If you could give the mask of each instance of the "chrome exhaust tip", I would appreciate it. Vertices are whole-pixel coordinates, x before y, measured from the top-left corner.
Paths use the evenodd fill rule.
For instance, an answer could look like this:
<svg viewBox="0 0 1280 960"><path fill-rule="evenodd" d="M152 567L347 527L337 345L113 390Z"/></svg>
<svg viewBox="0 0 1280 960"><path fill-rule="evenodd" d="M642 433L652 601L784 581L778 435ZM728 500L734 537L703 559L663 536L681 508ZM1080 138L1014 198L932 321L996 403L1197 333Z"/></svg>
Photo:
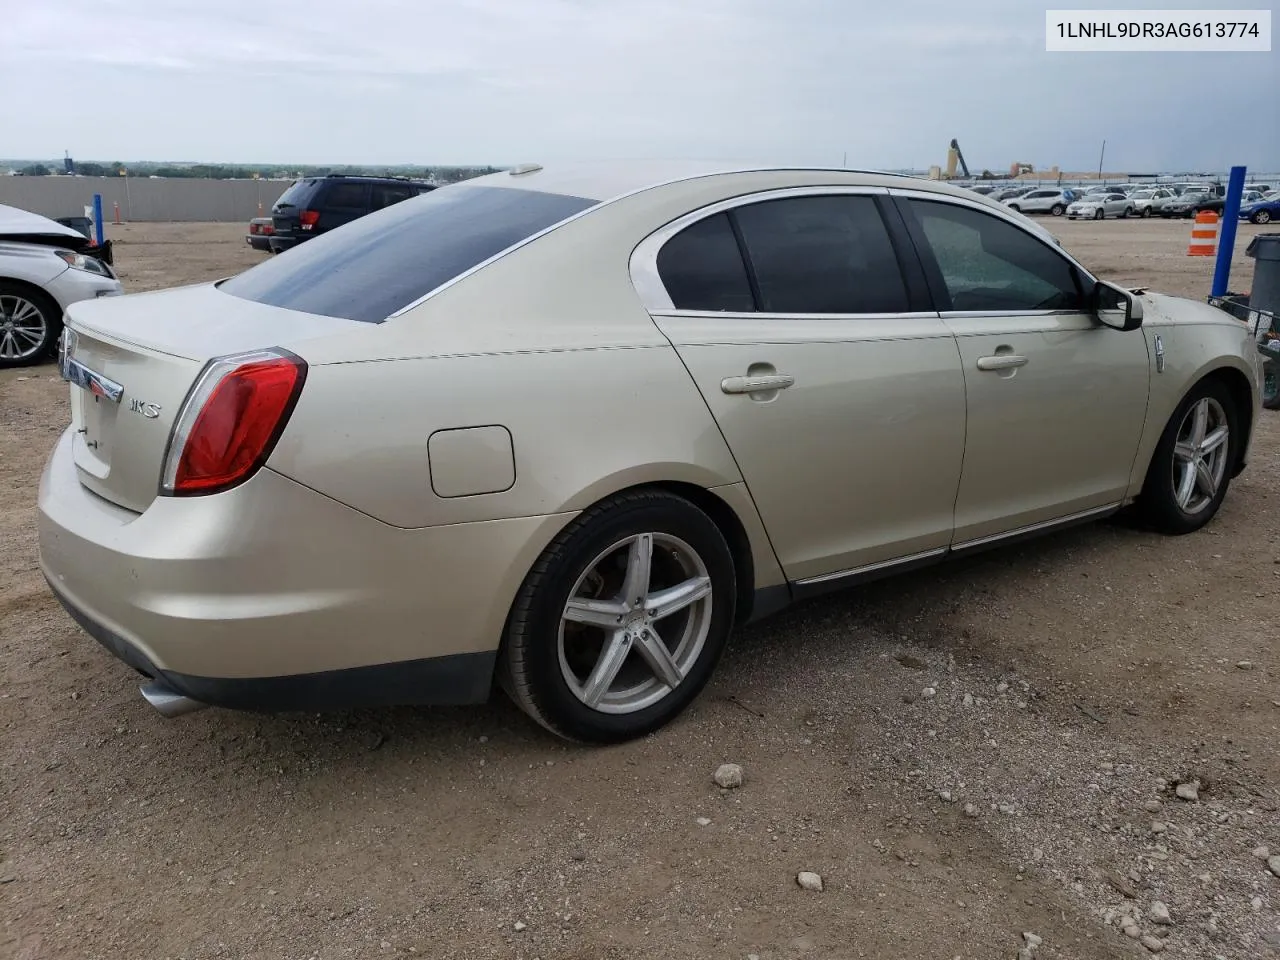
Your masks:
<svg viewBox="0 0 1280 960"><path fill-rule="evenodd" d="M153 680L140 686L140 691L145 700L162 715L169 719L206 708L207 704L185 697L160 680Z"/></svg>

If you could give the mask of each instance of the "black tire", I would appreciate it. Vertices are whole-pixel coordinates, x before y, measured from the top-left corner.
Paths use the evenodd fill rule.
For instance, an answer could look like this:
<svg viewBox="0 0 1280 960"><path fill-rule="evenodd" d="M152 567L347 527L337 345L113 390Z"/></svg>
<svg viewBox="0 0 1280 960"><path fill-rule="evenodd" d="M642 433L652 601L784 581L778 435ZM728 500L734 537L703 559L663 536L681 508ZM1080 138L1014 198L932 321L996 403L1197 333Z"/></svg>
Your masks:
<svg viewBox="0 0 1280 960"><path fill-rule="evenodd" d="M1149 218L1152 214L1150 206L1143 208L1141 215L1144 218Z"/></svg>
<svg viewBox="0 0 1280 960"><path fill-rule="evenodd" d="M1250 217L1251 222L1255 224L1266 224L1271 222L1272 218L1271 213L1266 210L1257 210Z"/></svg>
<svg viewBox="0 0 1280 960"><path fill-rule="evenodd" d="M37 364L47 358L55 351L63 326L62 311L52 298L37 288L22 283L0 280L0 369ZM6 323L11 320L10 314L17 302L29 304L39 316L39 340L31 344L24 337L20 343L16 334L6 330ZM12 352L19 355L5 357L4 352ZM6 351L6 346L11 345L11 349Z"/></svg>
<svg viewBox="0 0 1280 960"><path fill-rule="evenodd" d="M1160 532L1171 535L1183 535L1200 529L1216 515L1227 492L1240 443L1240 417L1229 391L1221 381L1212 378L1203 380L1190 390L1176 409L1165 428L1151 460L1138 506L1147 523ZM1174 449L1179 431L1187 414L1195 404L1206 398L1216 401L1225 414L1229 432L1226 467L1215 495L1206 507L1195 513L1188 513L1177 503L1175 493Z"/></svg>
<svg viewBox="0 0 1280 960"><path fill-rule="evenodd" d="M1101 207L1095 210L1093 219L1097 220L1101 220L1105 218L1105 212Z"/></svg>
<svg viewBox="0 0 1280 960"><path fill-rule="evenodd" d="M1280 410L1280 360L1266 359L1263 365L1263 379L1262 402L1265 409L1272 410Z"/></svg>
<svg viewBox="0 0 1280 960"><path fill-rule="evenodd" d="M1126 207L1122 214L1122 218L1129 218L1135 214L1134 208L1130 207Z"/></svg>
<svg viewBox="0 0 1280 960"><path fill-rule="evenodd" d="M1065 206L1061 204L1056 204L1052 206L1050 211L1053 216L1062 216L1065 211Z"/></svg>
<svg viewBox="0 0 1280 960"><path fill-rule="evenodd" d="M1021 212L1021 208L1015 204L1009 204L1009 209L1010 209L1016 212Z"/></svg>
<svg viewBox="0 0 1280 960"><path fill-rule="evenodd" d="M499 683L518 706L549 731L565 739L600 744L621 742L643 736L671 721L697 696L714 672L734 623L737 591L734 558L720 529L702 510L685 499L664 491L641 490L617 495L583 512L548 546L525 579L509 613L497 670ZM613 544L645 532L677 537L696 552L711 581L709 628L702 646L679 685L656 702L630 713L607 713L590 707L572 691L561 669L560 650L561 619L571 591L596 558Z"/></svg>

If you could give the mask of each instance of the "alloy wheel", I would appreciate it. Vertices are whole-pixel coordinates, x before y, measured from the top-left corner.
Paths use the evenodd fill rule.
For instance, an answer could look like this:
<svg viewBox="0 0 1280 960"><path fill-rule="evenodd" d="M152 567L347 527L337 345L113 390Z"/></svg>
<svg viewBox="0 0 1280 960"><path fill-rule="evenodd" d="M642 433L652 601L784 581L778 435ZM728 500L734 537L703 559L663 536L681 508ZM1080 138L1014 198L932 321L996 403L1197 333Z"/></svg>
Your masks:
<svg viewBox="0 0 1280 960"><path fill-rule="evenodd" d="M1173 453L1174 498L1179 508L1189 515L1200 513L1213 503L1223 482L1228 460L1230 432L1226 412L1214 397L1208 396L1200 399L1191 406L1179 427Z"/></svg>
<svg viewBox="0 0 1280 960"><path fill-rule="evenodd" d="M711 578L703 560L688 543L670 534L642 533L613 544L589 564L572 589L561 616L558 651L562 677L575 697L588 707L604 713L627 714L643 710L671 694L695 666L708 637L713 611Z"/></svg>
<svg viewBox="0 0 1280 960"><path fill-rule="evenodd" d="M46 339L46 318L35 304L21 296L13 294L0 294L0 360L25 360L38 353Z"/></svg>

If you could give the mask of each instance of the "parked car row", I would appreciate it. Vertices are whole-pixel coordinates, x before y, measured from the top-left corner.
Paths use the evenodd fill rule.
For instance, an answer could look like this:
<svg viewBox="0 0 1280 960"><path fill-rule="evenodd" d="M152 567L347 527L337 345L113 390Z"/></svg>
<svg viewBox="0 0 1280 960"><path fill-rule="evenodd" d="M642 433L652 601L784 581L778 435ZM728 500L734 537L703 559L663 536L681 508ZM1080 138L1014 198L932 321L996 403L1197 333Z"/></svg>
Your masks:
<svg viewBox="0 0 1280 960"><path fill-rule="evenodd" d="M1026 214L1046 213L1071 219L1139 216L1190 217L1204 210L1221 212L1225 203L1225 188L1224 184L1194 182L1159 184L1135 182L1120 184L1100 184L1085 186L1058 187L975 184L967 189L1003 203L1014 210ZM1254 222L1269 223L1280 211L1264 202L1269 200L1274 185L1267 183L1247 184L1242 200L1241 216L1252 220L1256 204L1263 203Z"/></svg>

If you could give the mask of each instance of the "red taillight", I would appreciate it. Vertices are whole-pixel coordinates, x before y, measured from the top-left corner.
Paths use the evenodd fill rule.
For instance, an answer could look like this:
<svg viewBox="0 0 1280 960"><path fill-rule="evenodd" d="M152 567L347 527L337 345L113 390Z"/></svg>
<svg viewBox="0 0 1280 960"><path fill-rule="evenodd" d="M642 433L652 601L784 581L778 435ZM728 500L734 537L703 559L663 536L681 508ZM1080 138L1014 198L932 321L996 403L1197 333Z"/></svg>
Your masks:
<svg viewBox="0 0 1280 960"><path fill-rule="evenodd" d="M177 416L166 459L161 487L162 493L179 496L217 493L245 481L265 462L287 422L305 380L307 368L304 360L283 350L273 349L221 358L208 363Z"/></svg>
<svg viewBox="0 0 1280 960"><path fill-rule="evenodd" d="M250 234L255 234L259 233L259 224L251 222L249 229Z"/></svg>
<svg viewBox="0 0 1280 960"><path fill-rule="evenodd" d="M274 229L273 224L264 224L261 229L262 234L274 234Z"/></svg>
<svg viewBox="0 0 1280 960"><path fill-rule="evenodd" d="M308 230L317 224L319 219L319 211L311 210L302 210L299 217L301 229Z"/></svg>

